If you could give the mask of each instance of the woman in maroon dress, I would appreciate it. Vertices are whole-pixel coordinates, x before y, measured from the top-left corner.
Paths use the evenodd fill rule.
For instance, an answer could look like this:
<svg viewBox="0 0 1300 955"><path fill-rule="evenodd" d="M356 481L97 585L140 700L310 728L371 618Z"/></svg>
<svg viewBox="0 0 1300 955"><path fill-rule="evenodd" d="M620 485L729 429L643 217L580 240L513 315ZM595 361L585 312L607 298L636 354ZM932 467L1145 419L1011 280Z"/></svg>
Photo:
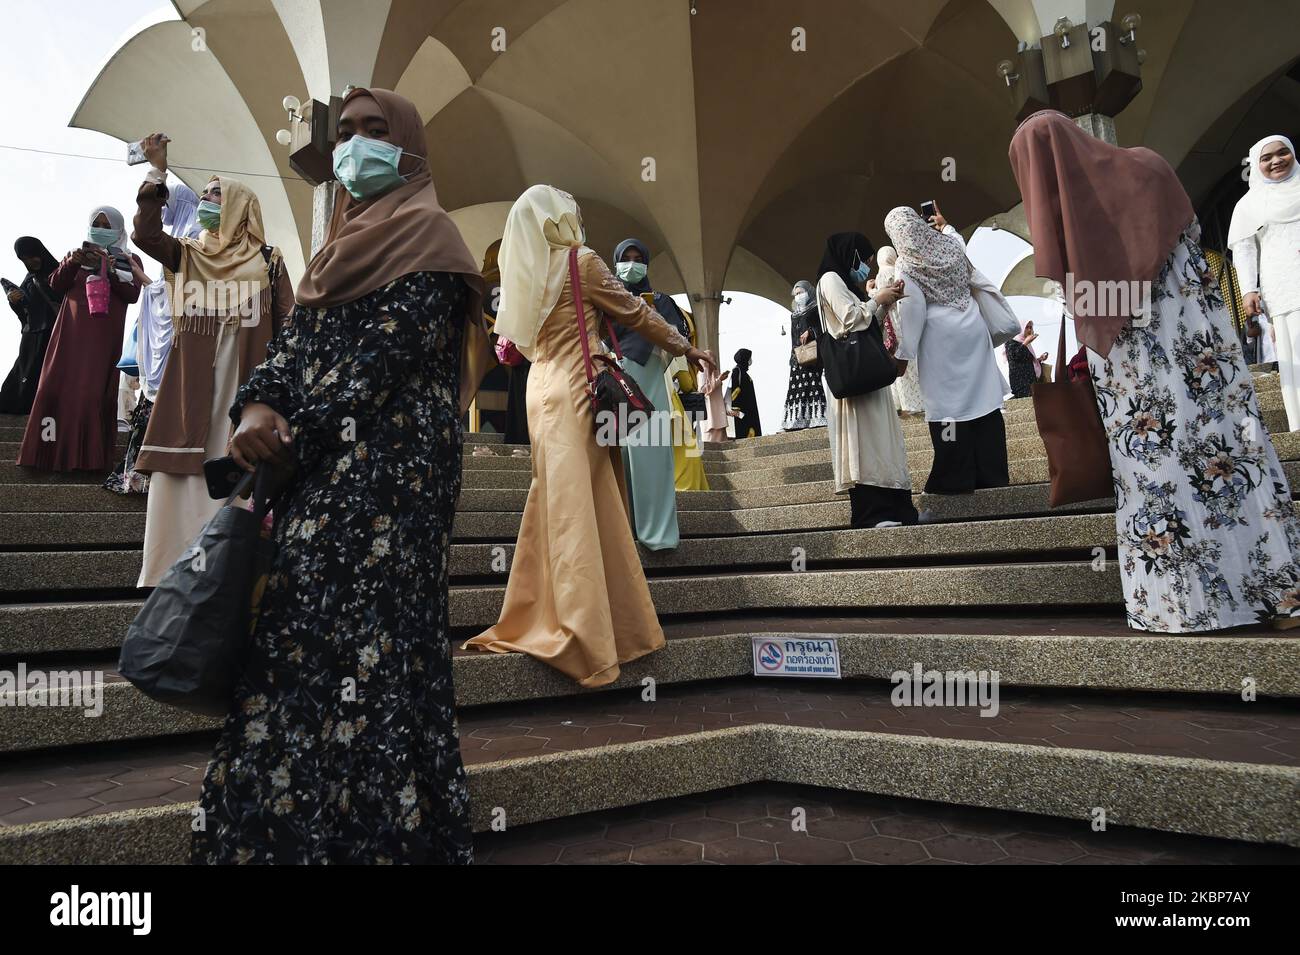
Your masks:
<svg viewBox="0 0 1300 955"><path fill-rule="evenodd" d="M64 296L43 364L39 384L17 461L20 466L57 471L110 469L114 465L118 379L116 363L121 351L127 305L137 302L141 288L131 273L129 262L141 260L125 252L126 237L122 213L107 205L91 212L88 245L68 253L51 276L50 286L55 296ZM92 314L85 289L90 276L98 276L106 259L110 295L107 315Z"/></svg>

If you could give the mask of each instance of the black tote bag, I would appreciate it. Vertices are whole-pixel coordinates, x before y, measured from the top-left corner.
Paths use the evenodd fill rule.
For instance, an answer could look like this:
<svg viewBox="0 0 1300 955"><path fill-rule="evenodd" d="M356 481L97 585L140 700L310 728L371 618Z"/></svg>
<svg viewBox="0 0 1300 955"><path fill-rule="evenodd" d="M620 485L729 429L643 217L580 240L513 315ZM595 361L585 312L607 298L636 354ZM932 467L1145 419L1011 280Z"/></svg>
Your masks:
<svg viewBox="0 0 1300 955"><path fill-rule="evenodd" d="M272 469L262 465L255 476L246 474L225 504L206 525L192 547L164 575L130 625L120 654L119 671L141 692L153 699L203 716L224 717L229 711L235 688L245 668L251 637L253 595L258 577L268 571L274 545L261 537L263 520L269 505L265 492ZM255 482L254 507L251 511L233 504L247 489Z"/></svg>
<svg viewBox="0 0 1300 955"><path fill-rule="evenodd" d="M826 380L832 395L838 399L854 397L882 389L893 384L897 377L897 366L884 345L880 322L877 317L866 329L853 331L841 339L833 336L822 327L816 329L817 350L821 359Z"/></svg>

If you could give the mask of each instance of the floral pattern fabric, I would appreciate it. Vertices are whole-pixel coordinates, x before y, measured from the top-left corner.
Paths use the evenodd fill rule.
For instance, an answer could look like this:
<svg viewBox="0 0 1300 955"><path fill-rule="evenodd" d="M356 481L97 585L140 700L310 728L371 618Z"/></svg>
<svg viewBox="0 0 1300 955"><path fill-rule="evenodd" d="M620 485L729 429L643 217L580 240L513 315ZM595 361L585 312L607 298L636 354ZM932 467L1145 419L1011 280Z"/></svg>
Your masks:
<svg viewBox="0 0 1300 955"><path fill-rule="evenodd" d="M1300 548L1300 526L1293 514L1289 486L1258 408L1253 380L1198 241L1200 228L1194 223L1179 240L1152 289L1152 317L1145 327L1129 325L1106 358L1087 352L1100 410L1109 440L1117 499L1118 548L1130 627L1161 632L1203 631L1262 622L1276 616L1300 616L1300 574L1294 556Z"/></svg>
<svg viewBox="0 0 1300 955"><path fill-rule="evenodd" d="M444 273L412 273L350 304L314 309L300 306L236 398L232 418L249 402L265 402L288 419L300 465L294 483L277 502L273 535L278 547L264 593L249 662L201 789L203 830L194 833L191 859L199 863L470 863L473 857L466 778L459 750L451 674L447 586L450 533L461 482L462 438L457 410L465 286L459 277Z"/></svg>

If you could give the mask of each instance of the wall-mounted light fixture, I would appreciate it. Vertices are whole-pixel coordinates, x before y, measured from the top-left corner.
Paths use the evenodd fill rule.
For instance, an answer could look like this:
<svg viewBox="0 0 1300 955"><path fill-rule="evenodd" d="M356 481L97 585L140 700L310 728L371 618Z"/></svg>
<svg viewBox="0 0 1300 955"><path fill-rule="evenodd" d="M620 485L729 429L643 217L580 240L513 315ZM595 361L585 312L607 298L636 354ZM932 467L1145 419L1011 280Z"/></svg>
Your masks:
<svg viewBox="0 0 1300 955"><path fill-rule="evenodd" d="M1004 79L1008 87L1013 86L1020 78L1020 74L1015 71L1015 65L1010 59L1004 59L998 63L996 69L998 76Z"/></svg>
<svg viewBox="0 0 1300 955"><path fill-rule="evenodd" d="M1136 29L1140 27L1142 22L1141 16L1136 13L1130 13L1122 18L1121 23L1121 30L1120 43L1125 45L1136 42Z"/></svg>
<svg viewBox="0 0 1300 955"><path fill-rule="evenodd" d="M275 135L276 141L282 146L290 146L293 140L292 128L294 124L304 121L301 112L301 101L295 96L291 94L285 96L282 100L282 106L288 115L291 127L278 130Z"/></svg>
<svg viewBox="0 0 1300 955"><path fill-rule="evenodd" d="M1070 47L1069 32L1074 26L1067 16L1061 16L1055 23L1053 32L1059 40L1061 49L1067 49Z"/></svg>

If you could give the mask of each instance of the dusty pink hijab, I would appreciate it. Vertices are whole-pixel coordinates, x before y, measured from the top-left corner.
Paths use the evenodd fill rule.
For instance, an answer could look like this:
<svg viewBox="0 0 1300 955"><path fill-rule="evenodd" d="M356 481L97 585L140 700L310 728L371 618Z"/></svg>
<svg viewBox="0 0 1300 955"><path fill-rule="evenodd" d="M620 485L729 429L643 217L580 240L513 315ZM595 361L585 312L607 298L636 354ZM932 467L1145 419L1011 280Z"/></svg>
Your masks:
<svg viewBox="0 0 1300 955"><path fill-rule="evenodd" d="M1154 281L1183 230L1193 221L1194 210L1172 167L1159 155L1148 148L1120 148L1093 137L1059 111L1041 111L1022 123L1011 141L1009 156L1023 199L1035 256L1036 275L1066 284L1066 275L1071 272L1077 293L1087 283L1123 281ZM1100 355L1106 356L1132 315L1076 318L1076 334L1079 341Z"/></svg>

